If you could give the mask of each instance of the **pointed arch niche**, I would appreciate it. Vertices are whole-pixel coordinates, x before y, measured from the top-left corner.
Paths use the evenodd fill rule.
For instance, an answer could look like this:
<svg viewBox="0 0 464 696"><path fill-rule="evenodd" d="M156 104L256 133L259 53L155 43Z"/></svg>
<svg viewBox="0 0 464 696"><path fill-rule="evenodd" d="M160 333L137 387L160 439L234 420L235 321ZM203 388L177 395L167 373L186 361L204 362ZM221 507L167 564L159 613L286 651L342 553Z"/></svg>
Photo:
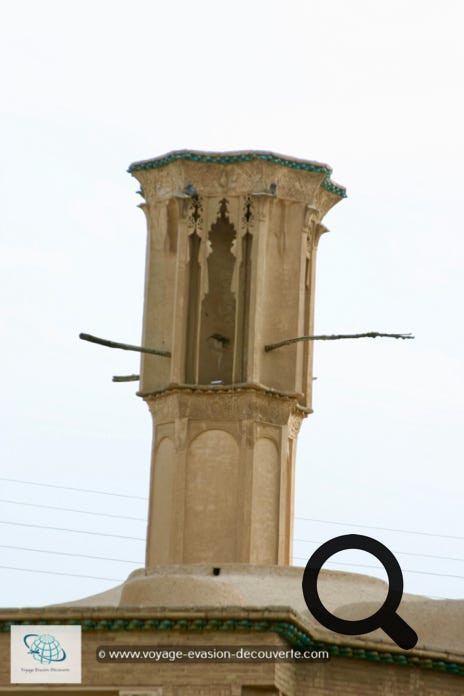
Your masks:
<svg viewBox="0 0 464 696"><path fill-rule="evenodd" d="M252 237L246 224L239 239L237 232L238 225L234 225L229 214L229 203L224 197L219 203L214 219L207 234L202 234L201 226L197 225L189 237L188 298L188 313L185 368L186 384L232 383L246 381L246 360L248 332ZM245 202L243 221L249 222L252 213L248 198ZM240 206L234 206L239 213Z"/></svg>

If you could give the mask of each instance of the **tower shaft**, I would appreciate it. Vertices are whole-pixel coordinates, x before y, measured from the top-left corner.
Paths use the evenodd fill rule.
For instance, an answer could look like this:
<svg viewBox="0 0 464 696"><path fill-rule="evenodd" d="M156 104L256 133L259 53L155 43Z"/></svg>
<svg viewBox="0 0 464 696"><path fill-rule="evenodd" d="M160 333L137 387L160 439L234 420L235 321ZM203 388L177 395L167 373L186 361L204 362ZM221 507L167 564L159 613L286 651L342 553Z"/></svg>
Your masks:
<svg viewBox="0 0 464 696"><path fill-rule="evenodd" d="M148 230L143 345L170 352L171 358L142 354L140 395L147 401L153 417L154 429L147 552L147 565L176 563L225 562L288 564L291 559L294 466L297 434L302 418L311 411L312 371L312 343L297 343L266 353L265 345L313 331L315 258L318 239L323 232L322 217L345 193L329 180L330 169L325 165L256 152L225 154L181 152L132 165L130 170L141 184Z"/></svg>

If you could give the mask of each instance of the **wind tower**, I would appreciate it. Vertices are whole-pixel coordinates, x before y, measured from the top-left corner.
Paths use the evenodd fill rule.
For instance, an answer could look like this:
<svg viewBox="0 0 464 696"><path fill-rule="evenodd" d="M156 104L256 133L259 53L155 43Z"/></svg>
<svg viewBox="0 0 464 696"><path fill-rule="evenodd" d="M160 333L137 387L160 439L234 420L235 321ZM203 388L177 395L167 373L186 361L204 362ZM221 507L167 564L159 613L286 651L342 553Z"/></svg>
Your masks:
<svg viewBox="0 0 464 696"><path fill-rule="evenodd" d="M290 567L295 446L301 421L311 410L315 256L324 214L346 193L331 181L328 166L262 152L208 153L183 151L131 165L130 171L140 181L148 232L142 347L80 334L83 340L142 353L140 393L152 412L154 428L146 567L134 570L124 582L102 593L65 604L38 608L2 609L0 620L0 650L28 660L23 640L38 623L47 633L82 626L82 682L67 680L73 693L113 696L312 696L352 694L458 694L464 656L462 637L463 603L405 595L402 613L420 635L418 647L402 651L382 629L361 636L339 634L320 624L307 608L302 590L303 567ZM330 612L348 620L366 617L383 604L389 587L378 578L323 569L324 596L331 598ZM0 692L25 694L50 691L45 663L34 678L9 671L8 659L0 662ZM410 334L369 333L324 338L396 337L413 338ZM138 381L139 375L112 378L116 381ZM19 642L9 642L16 632Z"/></svg>
<svg viewBox="0 0 464 696"><path fill-rule="evenodd" d="M142 354L139 393L148 404L154 424L146 565L246 563L288 565L291 561L294 475L296 440L302 419L311 412L312 370L312 342L291 343L275 350L265 349L282 340L313 333L315 262L318 240L326 228L320 223L326 212L345 195L344 189L331 182L328 166L265 152L212 153L181 151L131 165L129 170L140 183L148 231L142 346L157 349L159 354Z"/></svg>

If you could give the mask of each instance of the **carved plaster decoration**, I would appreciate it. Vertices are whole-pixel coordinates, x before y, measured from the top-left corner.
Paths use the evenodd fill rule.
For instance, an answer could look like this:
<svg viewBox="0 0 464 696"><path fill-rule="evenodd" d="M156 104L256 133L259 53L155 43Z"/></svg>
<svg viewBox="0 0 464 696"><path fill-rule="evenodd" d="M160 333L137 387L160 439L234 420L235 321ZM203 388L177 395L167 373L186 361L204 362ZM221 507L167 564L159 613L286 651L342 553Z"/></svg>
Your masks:
<svg viewBox="0 0 464 696"><path fill-rule="evenodd" d="M311 206L308 205L306 208L305 213L303 230L306 236L308 249L313 247L315 239L315 229L318 222L318 217L319 211Z"/></svg>
<svg viewBox="0 0 464 696"><path fill-rule="evenodd" d="M213 222L219 219L220 211L216 211L217 202L209 197L205 202L204 207L204 217L205 225L202 220L200 236L201 241L199 255L199 260L201 276L200 287L200 305L208 293L209 287L208 267L207 260L212 252L212 245L209 236Z"/></svg>
<svg viewBox="0 0 464 696"><path fill-rule="evenodd" d="M189 199L182 199L180 200L186 204L188 213L187 214L187 227L189 235L196 233L201 237L201 235L203 228L203 202L201 197L193 197Z"/></svg>
<svg viewBox="0 0 464 696"><path fill-rule="evenodd" d="M198 257L198 262L200 266L200 302L208 292L208 274L206 261L211 251L211 246L205 233L204 217L204 210L203 199L198 196L187 199L181 200L182 203L187 204L188 208L187 219L187 232L188 236L196 235L200 240L200 245Z"/></svg>
<svg viewBox="0 0 464 696"><path fill-rule="evenodd" d="M156 179L155 181L148 177L144 177L142 186L146 199L162 199L174 197L174 192L179 191L183 185L179 185L183 179L182 170L182 166L180 163L176 163L164 169L163 176Z"/></svg>
<svg viewBox="0 0 464 696"><path fill-rule="evenodd" d="M333 186L327 188L328 169L323 165L310 164L304 166L313 167L313 171L304 171L281 164L276 172L276 162L258 161L223 164L218 163L213 167L203 166L198 162L180 160L156 168L156 177L151 176L150 170L141 170L134 164L131 171L142 186L145 197L149 200L173 197L175 193L184 189L186 181L192 182L196 189L204 196L223 196L226 192L229 197L242 196L252 191L269 190L270 182L278 182L278 197L303 203L309 200L314 201L324 214L335 203L336 199L344 196L344 189Z"/></svg>
<svg viewBox="0 0 464 696"><path fill-rule="evenodd" d="M256 198L253 193L250 195L252 199L253 203L253 207L254 217L255 222L261 223L265 222L268 218L269 214L269 208L271 204L275 203L276 198L272 197L266 197L256 196Z"/></svg>
<svg viewBox="0 0 464 696"><path fill-rule="evenodd" d="M236 295L238 288L238 277L241 260L241 244L239 238L242 234L242 230L239 223L240 218L241 200L237 196L236 198L222 198L219 202L216 217L216 222L222 220L227 222L231 225L235 232L230 251L235 258L234 267L231 282L231 291Z"/></svg>
<svg viewBox="0 0 464 696"><path fill-rule="evenodd" d="M245 195L243 202L243 208L242 215L240 221L240 236L242 236L248 232L253 233L254 223L254 204L253 199L251 195Z"/></svg>
<svg viewBox="0 0 464 696"><path fill-rule="evenodd" d="M226 198L222 198L219 203L219 208L216 217L216 223L222 221L228 223L235 229L235 228L229 217L229 202ZM232 243L230 251L235 258L237 256L236 252L237 236L235 233ZM210 226L208 235L210 235L212 227L215 223ZM208 242L211 250L211 243L212 242L208 241Z"/></svg>
<svg viewBox="0 0 464 696"><path fill-rule="evenodd" d="M314 245L314 238L315 226L314 222L311 222L306 231L306 270L305 285L308 289L310 285L311 267L311 263Z"/></svg>
<svg viewBox="0 0 464 696"><path fill-rule="evenodd" d="M303 230L303 232L306 238L306 257L307 261L306 266L305 286L308 288L310 284L311 266L311 261L314 249L316 245L316 241L319 213L318 209L310 205L306 206Z"/></svg>
<svg viewBox="0 0 464 696"><path fill-rule="evenodd" d="M240 270L243 258L243 237L247 234L253 234L254 226L254 203L250 194L236 201L241 204L241 214L236 216L239 218L238 233L233 242L231 250L236 259L233 272L231 284L231 290L236 296L239 291L239 286Z"/></svg>
<svg viewBox="0 0 464 696"><path fill-rule="evenodd" d="M329 231L327 227L319 223L319 224L316 225L315 234L314 244L314 248L317 248L320 238L323 234L328 232Z"/></svg>
<svg viewBox="0 0 464 696"><path fill-rule="evenodd" d="M288 424L288 435L289 439L296 439L298 435L303 417L301 414L294 412L290 414Z"/></svg>
<svg viewBox="0 0 464 696"><path fill-rule="evenodd" d="M228 206L229 204L226 198L223 198L222 200L221 198L219 210L217 216L217 220L228 220L229 218Z"/></svg>
<svg viewBox="0 0 464 696"><path fill-rule="evenodd" d="M230 224L236 232L240 227L239 223L241 210L241 203L239 197L222 197L219 202L218 211L216 217L216 222L221 221L221 220Z"/></svg>
<svg viewBox="0 0 464 696"><path fill-rule="evenodd" d="M279 173L279 195L287 200L295 202L304 202L313 199L314 193L320 186L322 182L322 178L319 174L314 175L295 177L294 176L288 177Z"/></svg>
<svg viewBox="0 0 464 696"><path fill-rule="evenodd" d="M230 168L222 167L222 171L219 179L219 183L223 192L228 192L235 190L237 186L237 176L234 168Z"/></svg>
<svg viewBox="0 0 464 696"><path fill-rule="evenodd" d="M232 220L238 218L238 214L230 216L229 209L236 213L238 200L230 200L223 197L219 199L211 197L205 203L205 214L203 217L203 205L201 208L200 214L201 223L196 228L197 233L201 240L199 256L199 261L201 272L201 288L200 301L203 301L209 290L208 267L207 260L212 252L212 246L209 238L211 230L214 224L222 220L229 223L235 230L236 228ZM230 252L236 257L236 235ZM206 222L205 226L203 223L203 218Z"/></svg>

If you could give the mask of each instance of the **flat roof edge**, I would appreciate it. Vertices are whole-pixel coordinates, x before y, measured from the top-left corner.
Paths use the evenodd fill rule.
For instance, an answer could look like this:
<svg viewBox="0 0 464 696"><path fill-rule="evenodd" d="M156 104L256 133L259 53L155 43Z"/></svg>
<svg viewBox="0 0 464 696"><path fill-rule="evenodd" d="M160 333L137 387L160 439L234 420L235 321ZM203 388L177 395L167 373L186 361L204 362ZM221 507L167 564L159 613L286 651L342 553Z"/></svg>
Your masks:
<svg viewBox="0 0 464 696"><path fill-rule="evenodd" d="M250 150L226 152L212 152L189 150L179 150L170 152L157 157L132 163L128 169L129 174L139 171L161 168L176 161L188 161L218 164L234 164L259 160L268 162L297 170L321 173L325 175L322 185L324 189L341 198L346 198L346 189L330 179L332 170L328 165L318 162L300 159L267 151Z"/></svg>

